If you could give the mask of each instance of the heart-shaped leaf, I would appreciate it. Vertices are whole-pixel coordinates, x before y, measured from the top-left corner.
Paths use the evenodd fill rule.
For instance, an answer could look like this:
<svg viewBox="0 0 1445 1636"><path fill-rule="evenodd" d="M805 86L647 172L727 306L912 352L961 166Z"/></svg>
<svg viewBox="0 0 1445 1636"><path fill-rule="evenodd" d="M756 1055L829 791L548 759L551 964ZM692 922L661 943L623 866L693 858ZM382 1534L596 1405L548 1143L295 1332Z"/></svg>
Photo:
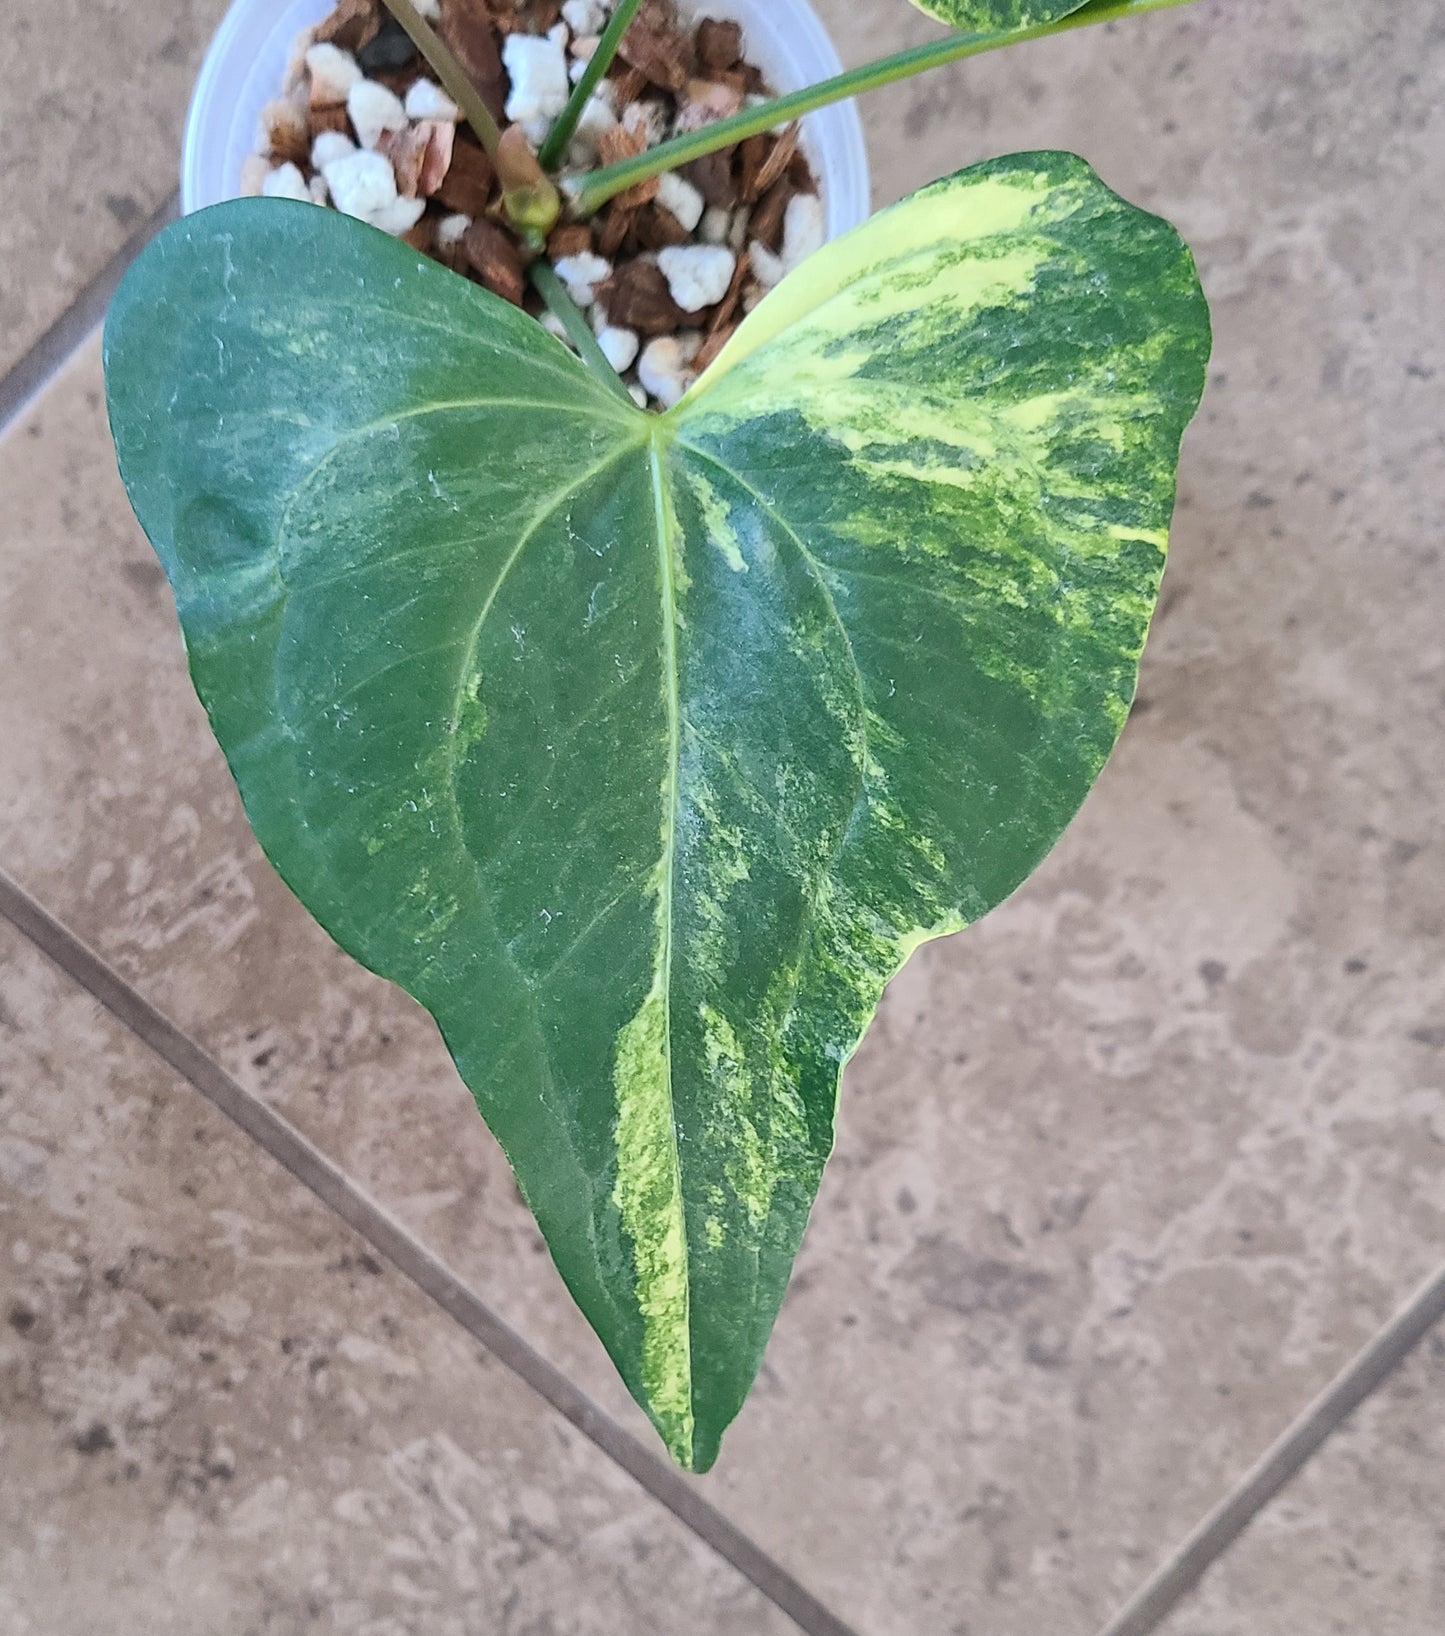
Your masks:
<svg viewBox="0 0 1445 1636"><path fill-rule="evenodd" d="M1201 391L1209 327L1190 258L1172 228L1120 201L1074 156L1035 153L981 165L928 188L817 254L764 301L674 412L647 416L614 396L533 320L374 230L308 205L249 199L178 222L146 251L116 297L105 338L110 413L124 478L173 584L195 678L263 846L292 887L343 947L427 1005L537 1216L564 1278L679 1462L705 1469L755 1376L832 1139L839 1077L891 976L918 942L973 921L1008 894L1048 850L1096 777L1124 720L1164 558L1179 439Z"/></svg>

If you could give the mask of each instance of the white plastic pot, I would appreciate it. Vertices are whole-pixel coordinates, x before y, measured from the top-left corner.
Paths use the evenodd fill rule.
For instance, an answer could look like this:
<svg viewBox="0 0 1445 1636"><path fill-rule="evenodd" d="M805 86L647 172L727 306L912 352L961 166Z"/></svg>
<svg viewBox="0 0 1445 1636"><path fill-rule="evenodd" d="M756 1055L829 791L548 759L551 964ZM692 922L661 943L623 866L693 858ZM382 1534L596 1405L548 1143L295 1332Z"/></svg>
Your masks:
<svg viewBox="0 0 1445 1636"><path fill-rule="evenodd" d="M333 0L233 0L206 54L189 107L182 156L181 199L187 213L238 195L242 162L256 147L258 113L265 102L279 94L290 44L300 31L327 16ZM841 72L841 64L823 26L805 0L679 0L683 12L739 21L744 28L746 53L779 92L798 89ZM820 184L830 239L862 223L870 213L870 187L862 130L854 102L848 101L810 113L803 122L803 145Z"/></svg>

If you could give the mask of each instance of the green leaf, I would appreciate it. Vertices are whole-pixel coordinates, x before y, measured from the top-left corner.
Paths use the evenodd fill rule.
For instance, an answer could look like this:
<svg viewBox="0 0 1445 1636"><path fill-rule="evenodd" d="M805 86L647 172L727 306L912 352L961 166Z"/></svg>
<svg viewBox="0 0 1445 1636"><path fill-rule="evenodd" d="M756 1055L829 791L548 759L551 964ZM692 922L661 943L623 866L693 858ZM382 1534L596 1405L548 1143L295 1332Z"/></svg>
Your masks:
<svg viewBox="0 0 1445 1636"><path fill-rule="evenodd" d="M1188 0L911 0L916 7L953 28L971 35L993 35L1043 29L1068 17L1079 26L1096 21L1107 21L1182 4Z"/></svg>
<svg viewBox="0 0 1445 1636"><path fill-rule="evenodd" d="M917 8L958 30L972 34L989 34L1026 29L1049 24L1083 8L1087 0L912 0Z"/></svg>
<svg viewBox="0 0 1445 1636"><path fill-rule="evenodd" d="M933 185L817 254L761 304L687 398L664 417L622 403L531 319L385 236L331 211L264 199L218 206L174 225L145 252L115 298L105 340L111 422L132 503L171 577L194 674L262 845L291 886L342 946L428 1006L539 1220L563 1277L678 1461L705 1470L754 1378L832 1141L839 1077L890 978L917 943L975 920L1010 892L1052 845L1099 771L1125 718L1164 557L1179 440L1201 391L1209 326L1190 258L1171 227L1113 196L1076 157L1043 153L993 161Z"/></svg>
<svg viewBox="0 0 1445 1636"><path fill-rule="evenodd" d="M1114 21L1130 16L1174 8L1191 2L1191 0L1085 0L1085 4L1068 6L1066 14L1074 25L1085 26L1099 22Z"/></svg>

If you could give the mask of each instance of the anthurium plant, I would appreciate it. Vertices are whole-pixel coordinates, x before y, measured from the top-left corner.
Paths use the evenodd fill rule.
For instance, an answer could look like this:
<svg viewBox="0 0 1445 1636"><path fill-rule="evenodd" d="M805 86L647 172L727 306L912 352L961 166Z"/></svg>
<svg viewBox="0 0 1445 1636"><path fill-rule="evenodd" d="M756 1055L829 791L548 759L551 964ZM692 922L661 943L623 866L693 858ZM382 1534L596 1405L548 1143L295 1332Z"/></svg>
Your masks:
<svg viewBox="0 0 1445 1636"><path fill-rule="evenodd" d="M339 945L425 1005L514 1171L565 1281L678 1463L704 1471L754 1380L833 1140L840 1079L892 976L920 943L973 923L1029 875L1079 807L1123 727L1165 558L1180 438L1203 389L1209 321L1190 255L1171 226L1119 199L1079 157L1038 151L982 162L928 186L812 256L768 294L674 409L648 414L627 397L543 260L532 275L576 337L574 353L531 317L366 224L304 203L250 198L199 212L163 232L128 274L109 315L105 352L111 426L131 501L171 580L195 681L262 847ZM957 58L1170 1L939 0L952 31L931 44L766 104L584 177L556 171L586 84L537 155L496 131L446 50L406 0L390 2L509 170L516 232L535 241L561 211L585 213L638 179L843 96ZM622 0L592 63L599 74L637 3Z"/></svg>

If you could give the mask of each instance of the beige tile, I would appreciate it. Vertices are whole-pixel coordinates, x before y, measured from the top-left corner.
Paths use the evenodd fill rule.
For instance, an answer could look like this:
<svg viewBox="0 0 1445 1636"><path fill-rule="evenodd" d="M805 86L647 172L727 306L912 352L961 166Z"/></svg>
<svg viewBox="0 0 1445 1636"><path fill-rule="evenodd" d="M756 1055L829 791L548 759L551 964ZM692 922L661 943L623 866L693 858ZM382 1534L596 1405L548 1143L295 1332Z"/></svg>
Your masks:
<svg viewBox="0 0 1445 1636"><path fill-rule="evenodd" d="M190 89L207 41L225 8L225 0L55 0L35 6L17 1L5 11L5 85L0 94L0 173L5 179L5 204L0 216L0 374L7 370L178 186L181 129Z"/></svg>
<svg viewBox="0 0 1445 1636"><path fill-rule="evenodd" d="M1435 865L1443 800L1436 536L1445 480L1431 385L1445 366L1424 274L1443 249L1442 112L1427 93L1445 48L1426 0L1397 5L1387 20L1290 3L1259 15L1207 0L1181 13L988 59L876 99L868 110L880 199L991 151L1052 143L1085 151L1120 190L1177 218L1197 247L1219 337L1210 397L1188 444L1174 562L1146 670L1143 707L1082 819L1030 887L980 928L916 956L847 1077L840 1143L761 1382L705 1491L868 1634L1085 1635L1416 1281L1441 1241L1443 882ZM163 587L121 499L106 450L92 353L0 451L0 857L247 1079L403 1214L521 1328L615 1408L616 1384L538 1250L536 1236L423 1016L331 950L259 859L184 677ZM845 8L859 33L891 41L899 6Z"/></svg>
<svg viewBox="0 0 1445 1636"><path fill-rule="evenodd" d="M361 1636L539 1636L675 1630L784 1636L788 1622L366 1248L2 923L0 927L0 1628L9 1636L190 1636L198 1631Z"/></svg>
<svg viewBox="0 0 1445 1636"><path fill-rule="evenodd" d="M1389 1383L1358 1412L1207 1577L1187 1603L1160 1629L1160 1636L1301 1636L1433 1636L1445 1617L1445 1546L1439 1521L1445 1512L1445 1426L1439 1408L1445 1397L1445 1335L1428 1340Z"/></svg>

